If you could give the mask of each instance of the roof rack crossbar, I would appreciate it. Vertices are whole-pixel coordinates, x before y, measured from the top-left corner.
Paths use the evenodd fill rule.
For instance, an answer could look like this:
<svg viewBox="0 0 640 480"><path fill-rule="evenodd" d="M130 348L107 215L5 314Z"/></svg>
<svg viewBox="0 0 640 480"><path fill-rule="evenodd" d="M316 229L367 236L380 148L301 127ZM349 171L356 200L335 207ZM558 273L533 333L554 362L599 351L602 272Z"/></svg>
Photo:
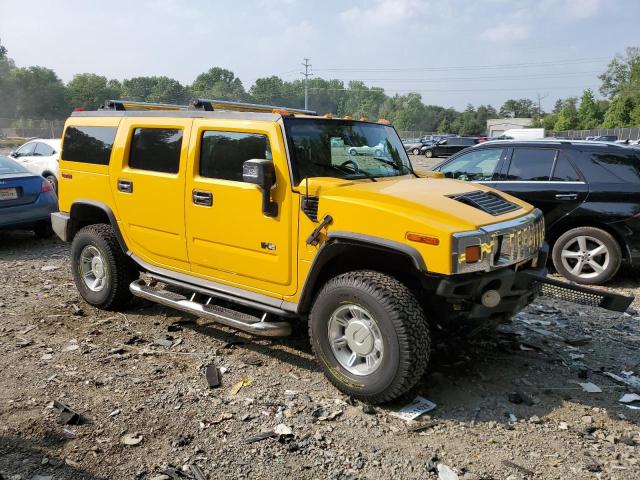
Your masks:
<svg viewBox="0 0 640 480"><path fill-rule="evenodd" d="M317 116L317 112L315 111L268 105L255 104L240 102L210 99L194 99L192 102L192 106L198 109L202 109L206 111L213 111L217 109L224 110L234 110L256 112L265 112L270 113L274 110L285 110L292 113Z"/></svg>
<svg viewBox="0 0 640 480"><path fill-rule="evenodd" d="M108 100L98 109L105 110L114 110L118 111L137 110L185 110L189 108L187 105L156 103L138 101L118 100Z"/></svg>

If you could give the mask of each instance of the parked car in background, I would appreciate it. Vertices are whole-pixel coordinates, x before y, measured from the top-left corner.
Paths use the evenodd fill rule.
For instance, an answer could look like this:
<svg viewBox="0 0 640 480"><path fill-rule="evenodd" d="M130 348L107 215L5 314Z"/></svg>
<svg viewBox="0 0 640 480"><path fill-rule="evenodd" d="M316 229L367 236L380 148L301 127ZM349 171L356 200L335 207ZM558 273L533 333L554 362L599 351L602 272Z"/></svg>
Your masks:
<svg viewBox="0 0 640 480"><path fill-rule="evenodd" d="M419 155L423 144L420 140L421 139L406 139L408 140L403 140L403 145L405 149L406 152L415 155Z"/></svg>
<svg viewBox="0 0 640 480"><path fill-rule="evenodd" d="M58 167L61 145L61 139L35 139L26 143L10 154L16 161L25 167L31 172L37 175L41 175L50 182L57 194L58 184Z"/></svg>
<svg viewBox="0 0 640 480"><path fill-rule="evenodd" d="M603 142L614 142L618 141L618 136L616 135L598 135L600 136L588 137L586 138L589 140Z"/></svg>
<svg viewBox="0 0 640 480"><path fill-rule="evenodd" d="M41 176L33 174L20 164L7 156L0 156L0 229L24 229L33 230L39 238L44 238L52 235L50 214L58 211L56 195L51 184Z"/></svg>
<svg viewBox="0 0 640 480"><path fill-rule="evenodd" d="M421 150L424 155L428 157L450 156L464 149L477 144L479 139L475 137L446 137L433 144L423 146Z"/></svg>
<svg viewBox="0 0 640 480"><path fill-rule="evenodd" d="M355 146L347 147L347 151L350 155L354 156L359 155L364 155L380 157L384 155L385 151L385 146L381 143L376 144L378 145L372 146L365 145L361 146Z"/></svg>
<svg viewBox="0 0 640 480"><path fill-rule="evenodd" d="M571 281L584 284L603 284L613 277L623 262L633 265L640 263L640 150L608 143L572 141L544 140L527 142L515 141L486 142L452 157L435 168L449 178L476 182L496 188L530 203L542 210L545 216L546 238L552 248L552 260L557 271Z"/></svg>

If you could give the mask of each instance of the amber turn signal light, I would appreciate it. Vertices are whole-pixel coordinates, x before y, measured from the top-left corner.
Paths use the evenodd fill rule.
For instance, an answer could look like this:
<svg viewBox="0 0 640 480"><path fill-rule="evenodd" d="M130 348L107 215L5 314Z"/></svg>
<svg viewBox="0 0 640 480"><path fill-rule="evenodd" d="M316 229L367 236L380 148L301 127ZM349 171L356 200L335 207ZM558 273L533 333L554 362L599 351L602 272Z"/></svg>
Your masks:
<svg viewBox="0 0 640 480"><path fill-rule="evenodd" d="M406 239L410 241L432 245L436 246L439 245L439 239L436 237L415 233L409 232L406 235Z"/></svg>
<svg viewBox="0 0 640 480"><path fill-rule="evenodd" d="M466 263L475 263L479 261L481 257L481 250L480 245L472 245L474 246L469 246L465 248L465 259Z"/></svg>

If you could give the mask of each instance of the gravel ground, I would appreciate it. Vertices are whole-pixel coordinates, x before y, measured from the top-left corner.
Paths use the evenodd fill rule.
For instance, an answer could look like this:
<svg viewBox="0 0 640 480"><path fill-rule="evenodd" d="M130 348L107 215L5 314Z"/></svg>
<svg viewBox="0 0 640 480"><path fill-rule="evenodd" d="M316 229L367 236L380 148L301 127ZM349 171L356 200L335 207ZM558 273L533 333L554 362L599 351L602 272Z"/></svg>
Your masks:
<svg viewBox="0 0 640 480"><path fill-rule="evenodd" d="M613 380L604 372L640 371L640 318L634 309L623 315L542 297L497 333L469 342L454 338L434 345L430 370L412 395L393 404L373 408L350 400L332 387L314 363L303 324L286 340L256 339L176 311L136 300L124 313L103 312L85 305L76 291L69 268L69 246L56 240L37 240L28 233L0 231L0 479L144 479L201 478L438 478L438 464L441 478L482 479L640 479L640 410L632 410L617 400L634 390ZM436 403L436 409L409 423L391 415L418 394ZM638 295L638 271L625 271L607 288ZM204 375L204 366L214 363L221 372L221 387L209 388ZM68 406L80 415L69 420L53 406L54 400ZM246 444L247 438L276 429L283 434ZM603 392L587 393L578 383L594 382Z"/></svg>

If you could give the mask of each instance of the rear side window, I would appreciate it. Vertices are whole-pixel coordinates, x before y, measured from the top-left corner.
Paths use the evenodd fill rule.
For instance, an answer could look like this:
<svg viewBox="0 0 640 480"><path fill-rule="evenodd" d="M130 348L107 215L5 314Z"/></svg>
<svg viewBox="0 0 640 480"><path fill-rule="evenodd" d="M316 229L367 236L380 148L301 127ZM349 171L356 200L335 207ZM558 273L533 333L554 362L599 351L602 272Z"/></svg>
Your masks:
<svg viewBox="0 0 640 480"><path fill-rule="evenodd" d="M592 160L609 173L609 175L600 176L599 181L621 181L635 183L640 183L640 156L634 153L624 154L602 153L596 153L592 155ZM604 178L614 176L615 180Z"/></svg>
<svg viewBox="0 0 640 480"><path fill-rule="evenodd" d="M103 165L108 165L117 129L116 127L91 127L69 126L65 131L61 158L67 161Z"/></svg>
<svg viewBox="0 0 640 480"><path fill-rule="evenodd" d="M155 128L135 128L132 138L129 159L129 168L173 174L179 172L180 156L183 134L181 129Z"/></svg>
<svg viewBox="0 0 640 480"><path fill-rule="evenodd" d="M551 179L553 181L566 181L571 182L580 181L580 178L576 171L567 158L562 154L558 158Z"/></svg>
<svg viewBox="0 0 640 480"><path fill-rule="evenodd" d="M34 152L34 156L49 156L53 155L54 151L54 149L50 146L44 143L37 143Z"/></svg>
<svg viewBox="0 0 640 480"><path fill-rule="evenodd" d="M549 179L556 154L556 150L531 148L516 148L514 150L507 175L507 180L514 181L548 181Z"/></svg>
<svg viewBox="0 0 640 480"><path fill-rule="evenodd" d="M228 180L242 182L243 162L252 159L272 159L268 137L262 134L230 132L206 131L202 135L199 173L203 177Z"/></svg>

